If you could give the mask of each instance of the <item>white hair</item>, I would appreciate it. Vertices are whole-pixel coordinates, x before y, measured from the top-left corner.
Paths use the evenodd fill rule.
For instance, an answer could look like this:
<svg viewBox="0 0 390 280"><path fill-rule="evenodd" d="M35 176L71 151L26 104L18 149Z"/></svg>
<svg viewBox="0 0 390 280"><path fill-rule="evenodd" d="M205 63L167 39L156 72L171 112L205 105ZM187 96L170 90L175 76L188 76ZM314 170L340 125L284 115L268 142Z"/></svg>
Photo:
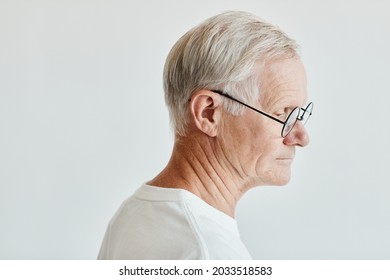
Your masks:
<svg viewBox="0 0 390 280"><path fill-rule="evenodd" d="M210 18L193 28L181 37L172 48L166 60L163 76L165 99L169 110L171 123L176 134L185 135L188 122L189 99L194 92L201 89L218 90L222 91L245 102L252 102L258 98L260 94L259 76L260 70L258 66L262 64L267 60L280 56L287 56L292 57L297 56L298 47L295 41L291 39L280 29L262 20L250 13L238 11L229 11ZM243 106L224 97L223 104L228 112L236 115L242 113Z"/></svg>

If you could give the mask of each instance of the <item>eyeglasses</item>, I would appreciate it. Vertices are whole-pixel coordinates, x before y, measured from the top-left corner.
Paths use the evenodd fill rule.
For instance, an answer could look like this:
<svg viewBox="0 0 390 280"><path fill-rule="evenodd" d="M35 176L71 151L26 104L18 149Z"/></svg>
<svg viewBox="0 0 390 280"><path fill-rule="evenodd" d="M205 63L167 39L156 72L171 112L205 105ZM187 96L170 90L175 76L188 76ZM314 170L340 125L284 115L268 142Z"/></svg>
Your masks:
<svg viewBox="0 0 390 280"><path fill-rule="evenodd" d="M274 117L255 108L242 102L242 101L236 99L231 96L230 95L218 90L210 90L213 92L221 95L234 101L239 103L244 106L249 108L275 121L279 123L283 124L281 135L283 138L285 137L291 132L295 125L297 121L300 121L305 125L307 121L310 117L312 114L313 107L313 103L311 102L309 103L305 109L304 108L296 107L291 111L287 118L285 122L282 121Z"/></svg>

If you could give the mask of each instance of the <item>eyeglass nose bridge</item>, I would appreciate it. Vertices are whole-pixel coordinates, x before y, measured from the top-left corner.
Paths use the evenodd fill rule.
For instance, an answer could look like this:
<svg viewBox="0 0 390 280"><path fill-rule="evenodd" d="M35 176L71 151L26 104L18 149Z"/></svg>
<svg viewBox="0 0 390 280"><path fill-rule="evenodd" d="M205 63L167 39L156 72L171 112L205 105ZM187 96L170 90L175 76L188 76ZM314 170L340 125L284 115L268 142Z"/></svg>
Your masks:
<svg viewBox="0 0 390 280"><path fill-rule="evenodd" d="M308 120L311 116L312 115L313 107L314 106L313 102L311 102L305 107L307 108L301 108L302 113L298 118L299 121L303 122L304 126Z"/></svg>

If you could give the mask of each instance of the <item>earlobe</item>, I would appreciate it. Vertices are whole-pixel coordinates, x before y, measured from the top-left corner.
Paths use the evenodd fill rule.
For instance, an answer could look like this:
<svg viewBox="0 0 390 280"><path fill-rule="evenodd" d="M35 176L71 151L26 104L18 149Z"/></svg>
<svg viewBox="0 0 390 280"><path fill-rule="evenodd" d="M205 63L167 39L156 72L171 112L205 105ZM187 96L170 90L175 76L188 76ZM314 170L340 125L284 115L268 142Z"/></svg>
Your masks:
<svg viewBox="0 0 390 280"><path fill-rule="evenodd" d="M211 137L215 137L217 134L217 129L219 120L220 108L220 101L219 96L217 96L211 92L206 90L200 90L193 95L191 99L190 106L190 110L191 116L194 122L196 127L204 133Z"/></svg>

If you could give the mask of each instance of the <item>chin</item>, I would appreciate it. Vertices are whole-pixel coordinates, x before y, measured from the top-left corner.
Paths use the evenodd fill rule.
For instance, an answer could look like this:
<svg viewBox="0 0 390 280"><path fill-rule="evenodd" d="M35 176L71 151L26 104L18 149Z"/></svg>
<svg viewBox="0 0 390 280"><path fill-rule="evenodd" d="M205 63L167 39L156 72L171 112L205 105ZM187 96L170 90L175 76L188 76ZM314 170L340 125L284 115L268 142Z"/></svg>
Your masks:
<svg viewBox="0 0 390 280"><path fill-rule="evenodd" d="M285 176L281 177L263 178L257 178L254 183L253 185L256 186L284 186L289 183L290 179L290 176Z"/></svg>
<svg viewBox="0 0 390 280"><path fill-rule="evenodd" d="M283 176L279 176L271 178L270 179L268 184L266 185L273 186L284 186L289 183L291 178L290 174L286 174Z"/></svg>
<svg viewBox="0 0 390 280"><path fill-rule="evenodd" d="M273 185L277 186L284 186L288 184L290 180L283 180L285 181L281 181L276 184Z"/></svg>
<svg viewBox="0 0 390 280"><path fill-rule="evenodd" d="M257 169L255 180L257 186L283 186L289 183L291 178L291 169L290 165L282 165L282 166L278 164L279 165L258 166L261 167Z"/></svg>

